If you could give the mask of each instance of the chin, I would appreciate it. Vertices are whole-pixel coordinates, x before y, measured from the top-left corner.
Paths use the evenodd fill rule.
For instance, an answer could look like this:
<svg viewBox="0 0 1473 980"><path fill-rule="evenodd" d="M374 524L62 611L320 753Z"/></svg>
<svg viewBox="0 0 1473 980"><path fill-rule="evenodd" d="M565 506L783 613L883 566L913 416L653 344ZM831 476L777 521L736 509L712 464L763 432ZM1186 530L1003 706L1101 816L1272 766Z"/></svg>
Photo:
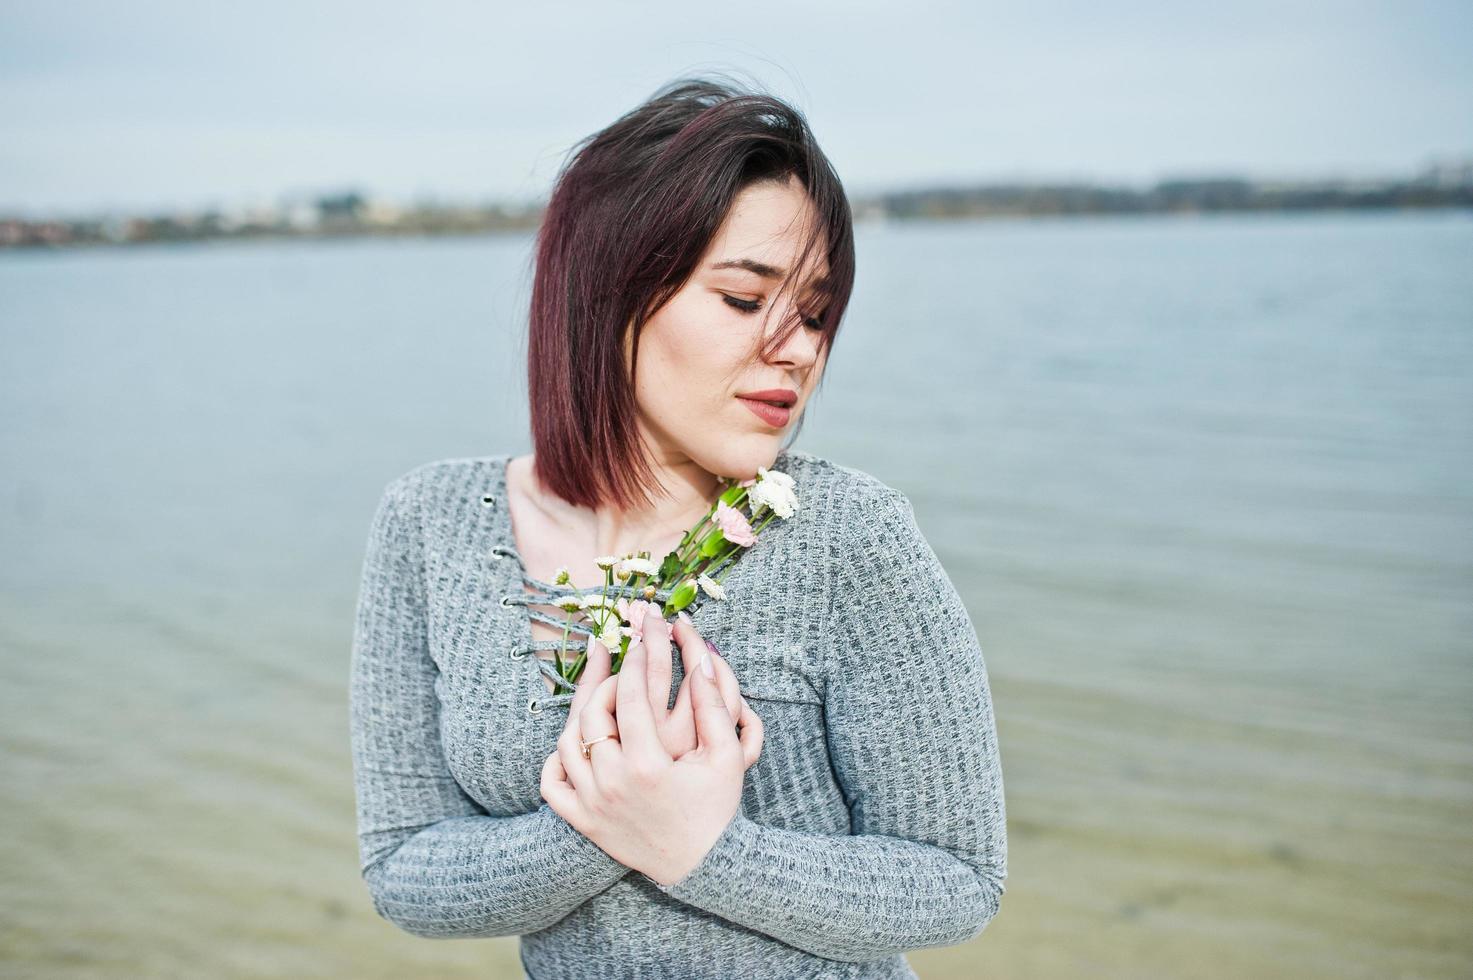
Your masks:
<svg viewBox="0 0 1473 980"><path fill-rule="evenodd" d="M770 468L780 450L785 431L770 434L748 433L725 439L721 445L711 447L710 452L698 455L693 454L706 470L721 477L741 481L755 478L758 467Z"/></svg>

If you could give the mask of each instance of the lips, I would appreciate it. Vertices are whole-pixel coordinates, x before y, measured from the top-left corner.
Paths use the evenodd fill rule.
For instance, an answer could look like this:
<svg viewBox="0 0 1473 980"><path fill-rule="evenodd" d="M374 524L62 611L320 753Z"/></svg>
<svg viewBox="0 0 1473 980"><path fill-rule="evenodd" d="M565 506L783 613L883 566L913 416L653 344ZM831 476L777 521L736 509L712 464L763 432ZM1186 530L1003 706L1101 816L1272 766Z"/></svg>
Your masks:
<svg viewBox="0 0 1473 980"><path fill-rule="evenodd" d="M790 389L766 389L762 390L737 393L738 397L763 402L767 402L783 407L791 408L798 399L798 393Z"/></svg>
<svg viewBox="0 0 1473 980"><path fill-rule="evenodd" d="M791 417L791 409L764 401L738 395L739 400L762 421L775 428L782 428L787 425Z"/></svg>

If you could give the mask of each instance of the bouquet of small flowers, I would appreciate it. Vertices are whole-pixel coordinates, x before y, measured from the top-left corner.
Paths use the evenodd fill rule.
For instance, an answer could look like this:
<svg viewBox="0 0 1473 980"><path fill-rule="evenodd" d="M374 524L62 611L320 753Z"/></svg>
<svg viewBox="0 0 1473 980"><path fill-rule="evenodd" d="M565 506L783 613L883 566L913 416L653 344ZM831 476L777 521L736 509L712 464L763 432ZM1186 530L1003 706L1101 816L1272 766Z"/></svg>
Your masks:
<svg viewBox="0 0 1473 980"><path fill-rule="evenodd" d="M689 606L700 590L718 601L727 598L721 582L731 567L729 563L713 577L707 572L756 542L757 536L775 517L788 518L799 508L793 479L785 473L758 467L756 479L729 482L708 513L682 537L681 542L656 566L648 551L595 558L595 562L604 572L605 582L600 590L564 595L552 602L567 614L561 649L554 652L558 674L576 683L587 661L586 650L570 663L566 644L574 622L586 625L611 653L611 673L617 673L632 641L642 640L644 616L659 591L671 590L660 609L663 619ZM570 572L560 567L554 583L569 585Z"/></svg>

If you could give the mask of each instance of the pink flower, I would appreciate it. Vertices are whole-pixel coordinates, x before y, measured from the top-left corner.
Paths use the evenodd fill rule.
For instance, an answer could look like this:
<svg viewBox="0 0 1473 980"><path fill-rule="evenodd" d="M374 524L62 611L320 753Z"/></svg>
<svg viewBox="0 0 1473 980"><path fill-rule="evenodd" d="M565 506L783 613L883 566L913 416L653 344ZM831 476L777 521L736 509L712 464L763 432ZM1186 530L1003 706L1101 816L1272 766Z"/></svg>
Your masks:
<svg viewBox="0 0 1473 980"><path fill-rule="evenodd" d="M631 601L626 598L619 598L616 604L616 609L621 618L630 625L632 641L643 641L646 611L653 612L653 621L657 621L665 627L667 640L671 635L671 624L663 620L658 606L646 600L640 599Z"/></svg>
<svg viewBox="0 0 1473 980"><path fill-rule="evenodd" d="M749 547L757 541L747 518L740 511L727 505L724 501L718 501L713 520L727 541L743 547Z"/></svg>

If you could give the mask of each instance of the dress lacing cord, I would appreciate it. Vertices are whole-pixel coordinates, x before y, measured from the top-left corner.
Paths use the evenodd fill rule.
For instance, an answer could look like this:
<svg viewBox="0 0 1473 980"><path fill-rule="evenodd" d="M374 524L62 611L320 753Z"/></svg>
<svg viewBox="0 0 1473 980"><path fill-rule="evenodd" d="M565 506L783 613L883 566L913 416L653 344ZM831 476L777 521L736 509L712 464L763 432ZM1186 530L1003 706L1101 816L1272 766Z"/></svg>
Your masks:
<svg viewBox="0 0 1473 980"><path fill-rule="evenodd" d="M568 632L569 638L566 649L576 661L578 654L586 652L593 634L590 624L558 619L531 606L556 603L557 599L579 590L571 586L561 586L534 578L527 573L522 558L514 548L498 544L489 549L493 560L513 559L517 561L524 589L522 593L503 595L498 599L502 606L524 605L529 618ZM540 672L569 693L547 695L530 699L527 708L529 713L538 713L547 707L567 705L575 698L579 685L558 674L556 665L546 659L534 656L533 661ZM531 640L525 644L511 646L507 652L511 659L519 661L540 650L562 650L562 640ZM620 598L644 599L646 587L615 584L599 591L615 601ZM658 605L669 599L674 588L656 589L652 602ZM700 593L686 609L692 615L704 604ZM583 636L582 641L574 641L573 636ZM534 592L525 591L526 586L531 586Z"/></svg>

